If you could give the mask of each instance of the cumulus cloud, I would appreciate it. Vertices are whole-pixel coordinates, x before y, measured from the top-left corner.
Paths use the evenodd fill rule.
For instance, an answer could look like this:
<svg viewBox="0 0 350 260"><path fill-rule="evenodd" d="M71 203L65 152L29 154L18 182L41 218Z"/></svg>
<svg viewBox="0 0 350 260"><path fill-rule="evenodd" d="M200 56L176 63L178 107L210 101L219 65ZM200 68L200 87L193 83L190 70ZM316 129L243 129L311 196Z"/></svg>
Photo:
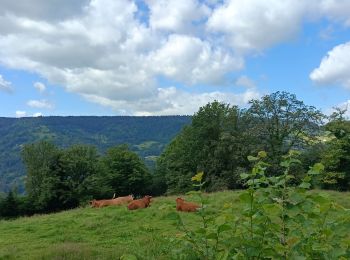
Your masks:
<svg viewBox="0 0 350 260"><path fill-rule="evenodd" d="M221 6L214 10L207 23L208 30L212 32L221 34L224 39L232 47L239 51L262 50L273 45L290 39L296 35L299 30L304 15L308 8L307 1L301 1L287 0L283 1L275 0L267 0L263 1L257 0L247 0L243 1L237 0L228 0Z"/></svg>
<svg viewBox="0 0 350 260"><path fill-rule="evenodd" d="M350 42L342 44L335 47L330 51L328 53L322 60L318 68L313 70L310 75L311 80L319 84L339 84L345 87L350 89Z"/></svg>
<svg viewBox="0 0 350 260"><path fill-rule="evenodd" d="M200 21L203 19L207 18L211 11L208 6L205 5L196 0L145 0L150 10L150 16L149 21L151 28L155 29L172 31L177 33L182 32L188 32L195 29L194 23Z"/></svg>
<svg viewBox="0 0 350 260"><path fill-rule="evenodd" d="M67 0L49 0L51 1L43 0L20 1L6 0L1 0L1 4L0 15L9 14L14 14L19 16L26 17L36 20L42 19L47 20L58 20L78 15L82 12L84 7L90 0L73 0L75 1Z"/></svg>
<svg viewBox="0 0 350 260"><path fill-rule="evenodd" d="M44 99L40 100L29 100L27 103L27 105L33 108L40 108L47 109L51 109L53 108L53 104L52 104L48 101Z"/></svg>
<svg viewBox="0 0 350 260"><path fill-rule="evenodd" d="M40 82L36 82L35 81L34 86L40 93L43 93L46 89L46 88L45 84L44 84Z"/></svg>
<svg viewBox="0 0 350 260"><path fill-rule="evenodd" d="M350 26L350 2L347 0L313 0L303 1L287 0L283 1L277 0L247 0L243 1L239 0L226 0L223 4L216 7L208 19L206 26L208 31L216 34L222 38L222 41L226 42L233 48L240 52L260 51L282 42L285 42L297 36L302 24L306 21L327 18L333 21L342 23L346 26Z"/></svg>
<svg viewBox="0 0 350 260"><path fill-rule="evenodd" d="M0 91L4 91L10 93L13 91L12 85L11 82L5 80L1 74L0 77Z"/></svg>
<svg viewBox="0 0 350 260"><path fill-rule="evenodd" d="M235 70L240 70L243 66L243 60L237 57L233 57L230 52L219 47L213 47L208 43L197 38L183 35L171 35L164 45L159 49L153 53L150 54L150 58L152 66L156 72L181 82L184 82L191 85L200 83L213 84L218 84L222 83L224 75L230 71Z"/></svg>
<svg viewBox="0 0 350 260"><path fill-rule="evenodd" d="M225 83L228 74L241 70L244 66L245 54L252 52L258 52L277 44L295 37L306 19L318 19L324 17L348 25L349 21L349 0L312 0L308 1L250 0L144 0L142 11L138 5L141 1L125 0L54 0L50 1L38 0L17 4L18 1L4 0L1 5L0 16L0 63L10 68L25 70L39 75L49 82L63 87L69 92L77 93L90 101L111 107L121 113L148 114L190 113L194 109L181 100L185 100L197 108L205 99L229 97L233 100L247 100L241 95L252 95L252 90L247 89L245 94L224 93L213 90L202 93L201 86L215 86ZM175 81L181 87L176 89L159 83L162 77L171 82ZM41 100L36 100L35 107L46 108L50 106ZM241 78L237 85L253 85L247 79ZM37 84L36 88L41 92L44 88ZM140 12L146 13L140 17Z"/></svg>
<svg viewBox="0 0 350 260"><path fill-rule="evenodd" d="M21 111L19 110L15 112L16 117L18 118L22 117L26 117L27 116L27 112L25 111Z"/></svg>
<svg viewBox="0 0 350 260"><path fill-rule="evenodd" d="M154 97L150 98L141 99L134 102L116 101L111 99L93 95L84 95L85 98L90 101L104 106L112 107L117 112L121 114L148 115L166 115L183 114L190 115L197 111L199 106L202 106L215 100L232 104L243 106L247 104L251 99L255 99L261 96L257 90L251 89L239 94L216 91L212 92L196 93L189 93L185 91L177 89L176 87L169 87L167 88L158 88L157 93Z"/></svg>

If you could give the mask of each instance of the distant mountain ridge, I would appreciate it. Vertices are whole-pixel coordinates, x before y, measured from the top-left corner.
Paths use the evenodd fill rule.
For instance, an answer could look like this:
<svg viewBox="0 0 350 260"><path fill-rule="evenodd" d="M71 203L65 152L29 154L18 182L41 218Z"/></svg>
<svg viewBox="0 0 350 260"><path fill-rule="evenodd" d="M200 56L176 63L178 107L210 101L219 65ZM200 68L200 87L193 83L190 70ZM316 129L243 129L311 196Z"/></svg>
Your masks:
<svg viewBox="0 0 350 260"><path fill-rule="evenodd" d="M101 153L108 148L115 145L127 143L133 151L137 152L140 156L144 158L147 164L151 165L164 148L171 140L183 127L191 122L191 116L154 116L144 117L122 116L70 116L66 117L56 116L51 117L9 118L0 117L0 192L6 192L12 187L17 186L21 192L24 188L23 183L25 172L20 156L21 147L25 144L36 142L40 140L50 140L60 147L67 147L76 144L88 144L95 145Z"/></svg>

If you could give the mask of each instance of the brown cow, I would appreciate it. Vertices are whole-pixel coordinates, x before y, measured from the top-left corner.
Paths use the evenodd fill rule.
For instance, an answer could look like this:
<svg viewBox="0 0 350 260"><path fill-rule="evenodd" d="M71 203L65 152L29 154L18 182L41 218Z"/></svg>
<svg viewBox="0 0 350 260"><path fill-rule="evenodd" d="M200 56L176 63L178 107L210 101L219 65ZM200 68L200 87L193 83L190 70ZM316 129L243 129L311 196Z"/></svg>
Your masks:
<svg viewBox="0 0 350 260"><path fill-rule="evenodd" d="M150 206L150 204L152 196L148 196L148 195L140 199L132 201L128 206L127 206L129 210L134 210L144 208L146 208Z"/></svg>
<svg viewBox="0 0 350 260"><path fill-rule="evenodd" d="M191 202L185 202L184 199L180 198L177 198L176 201L176 210L179 211L189 212L193 212L197 211L200 207L199 205Z"/></svg>
<svg viewBox="0 0 350 260"><path fill-rule="evenodd" d="M102 200L97 200L95 199L91 201L88 203L92 206L90 207L100 207L100 205L102 202Z"/></svg>
<svg viewBox="0 0 350 260"><path fill-rule="evenodd" d="M116 199L102 200L94 200L90 201L90 205L93 207L98 207L98 208L106 206L116 205L120 205L128 203L134 200L132 195L127 195L129 196L120 197L114 198Z"/></svg>

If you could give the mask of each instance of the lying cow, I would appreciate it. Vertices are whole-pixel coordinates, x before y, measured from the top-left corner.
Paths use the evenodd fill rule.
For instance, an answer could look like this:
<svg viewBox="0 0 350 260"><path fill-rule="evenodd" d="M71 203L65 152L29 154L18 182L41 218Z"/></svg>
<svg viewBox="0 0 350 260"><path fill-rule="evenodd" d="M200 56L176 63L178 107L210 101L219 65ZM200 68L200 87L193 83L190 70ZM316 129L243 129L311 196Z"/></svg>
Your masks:
<svg viewBox="0 0 350 260"><path fill-rule="evenodd" d="M129 210L134 210L139 209L146 208L150 206L150 204L152 196L148 196L148 195L142 198L143 199L134 200L131 202L130 202L128 206L127 206Z"/></svg>
<svg viewBox="0 0 350 260"><path fill-rule="evenodd" d="M97 208L114 205L121 205L126 204L134 200L132 195L128 195L128 196L113 198L115 199L101 200L94 200L90 201L90 205L93 207L97 207Z"/></svg>
<svg viewBox="0 0 350 260"><path fill-rule="evenodd" d="M176 210L179 211L189 212L193 212L197 211L200 207L198 204L190 202L185 202L185 200L181 198L177 198L176 201Z"/></svg>

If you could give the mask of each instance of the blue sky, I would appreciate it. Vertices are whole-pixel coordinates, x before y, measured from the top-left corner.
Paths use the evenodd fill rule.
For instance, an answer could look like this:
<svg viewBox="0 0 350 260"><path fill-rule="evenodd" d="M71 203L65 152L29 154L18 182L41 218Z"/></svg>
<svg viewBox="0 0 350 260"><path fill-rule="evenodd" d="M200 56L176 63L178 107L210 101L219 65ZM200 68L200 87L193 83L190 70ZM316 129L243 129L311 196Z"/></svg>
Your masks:
<svg viewBox="0 0 350 260"><path fill-rule="evenodd" d="M313 105L328 114L334 106L347 106L350 102L350 0L312 0L308 1L248 0L244 1L232 0L136 0L99 0L53 1L35 0L22 4L8 0L3 0L0 12L0 116L13 117L45 115L150 115L193 114L199 107L215 99L244 107L250 99L277 91L287 91L295 94L308 105Z"/></svg>

